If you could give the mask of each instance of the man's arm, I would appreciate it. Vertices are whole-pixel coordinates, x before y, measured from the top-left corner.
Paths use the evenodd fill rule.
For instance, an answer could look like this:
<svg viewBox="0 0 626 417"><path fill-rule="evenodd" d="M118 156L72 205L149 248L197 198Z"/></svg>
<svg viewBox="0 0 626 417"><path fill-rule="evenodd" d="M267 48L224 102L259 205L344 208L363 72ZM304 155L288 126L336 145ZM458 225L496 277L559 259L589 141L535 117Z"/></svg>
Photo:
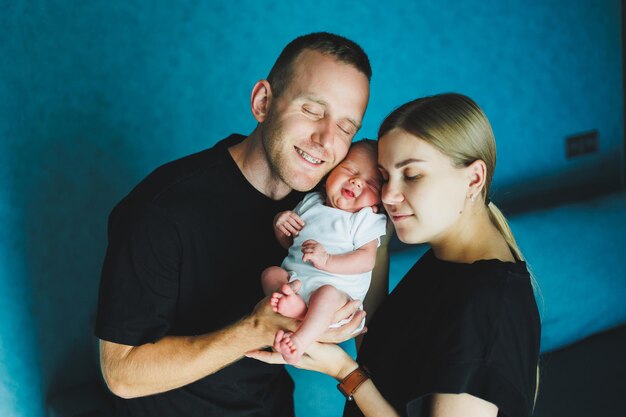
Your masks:
<svg viewBox="0 0 626 417"><path fill-rule="evenodd" d="M160 393L184 386L213 373L242 358L245 352L271 345L278 329L294 329L298 326L296 321L273 312L267 299L263 299L257 306L251 315L223 329L208 334L196 336L167 336L155 343L149 343L139 346L129 346L106 341L100 342L100 359L103 376L110 390L115 394L123 398L132 398Z"/></svg>
<svg viewBox="0 0 626 417"><path fill-rule="evenodd" d="M103 376L110 390L120 398L133 398L160 393L184 386L213 373L242 358L246 352L273 345L276 332L281 329L295 331L298 325L298 320L285 317L272 311L268 298L264 298L257 305L251 315L230 326L212 333L198 336L168 336L153 344L149 343L136 347L104 341L100 342L100 359ZM365 314L358 310L359 303L351 300L338 313L342 318L349 317L354 313L352 320L342 327L330 329L320 338L331 343L339 343L353 337L353 333L359 326Z"/></svg>

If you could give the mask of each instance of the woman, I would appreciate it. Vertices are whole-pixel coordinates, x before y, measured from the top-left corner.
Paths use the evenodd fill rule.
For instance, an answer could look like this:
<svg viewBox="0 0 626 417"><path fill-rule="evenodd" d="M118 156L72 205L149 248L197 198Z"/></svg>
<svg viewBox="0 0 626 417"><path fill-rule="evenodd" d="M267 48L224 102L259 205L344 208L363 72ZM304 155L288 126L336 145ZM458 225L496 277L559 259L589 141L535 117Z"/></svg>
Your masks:
<svg viewBox="0 0 626 417"><path fill-rule="evenodd" d="M495 166L495 142L489 122L483 112L470 98L457 94L445 94L416 100L403 105L388 116L379 129L379 166L384 179L382 199L400 240L408 244L427 243L432 247L413 267L378 309L355 362L337 346L319 343L312 346L298 366L323 372L340 380L340 390L355 401L348 403L344 416L428 415L433 417L478 416L530 417L534 405L540 332L540 324L530 275L505 219L488 197ZM253 352L250 356L269 362L280 362L280 356L266 352Z"/></svg>

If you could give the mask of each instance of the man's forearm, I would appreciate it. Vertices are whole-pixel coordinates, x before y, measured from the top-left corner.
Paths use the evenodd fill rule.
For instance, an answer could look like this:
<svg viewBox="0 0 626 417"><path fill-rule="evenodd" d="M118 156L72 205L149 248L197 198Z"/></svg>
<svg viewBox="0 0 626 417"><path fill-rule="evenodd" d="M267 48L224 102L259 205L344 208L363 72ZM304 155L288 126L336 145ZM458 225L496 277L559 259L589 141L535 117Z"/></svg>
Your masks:
<svg viewBox="0 0 626 417"><path fill-rule="evenodd" d="M274 330L253 315L221 330L200 336L167 336L154 344L150 343L136 347L117 344L105 341L101 341L101 361L102 371L107 384L113 393L124 398L132 398L160 393L184 386L216 372L241 358L245 352L272 344Z"/></svg>

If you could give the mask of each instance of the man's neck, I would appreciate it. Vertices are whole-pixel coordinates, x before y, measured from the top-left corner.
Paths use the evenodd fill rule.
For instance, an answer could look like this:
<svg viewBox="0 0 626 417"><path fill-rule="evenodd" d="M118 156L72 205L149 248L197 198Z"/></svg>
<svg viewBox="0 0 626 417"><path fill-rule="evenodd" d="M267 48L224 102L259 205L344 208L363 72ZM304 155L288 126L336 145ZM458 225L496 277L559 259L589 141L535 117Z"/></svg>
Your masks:
<svg viewBox="0 0 626 417"><path fill-rule="evenodd" d="M273 173L263 146L259 133L256 129L244 140L228 149L231 156L248 182L256 189L263 194L274 200L280 200L290 193L292 189Z"/></svg>

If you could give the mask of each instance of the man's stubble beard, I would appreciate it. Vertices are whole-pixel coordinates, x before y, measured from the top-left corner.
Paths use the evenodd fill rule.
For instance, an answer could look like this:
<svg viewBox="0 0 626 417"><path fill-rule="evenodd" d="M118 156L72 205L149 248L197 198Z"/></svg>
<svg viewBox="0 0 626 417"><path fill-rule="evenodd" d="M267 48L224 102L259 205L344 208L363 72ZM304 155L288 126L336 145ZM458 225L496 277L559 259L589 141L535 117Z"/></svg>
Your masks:
<svg viewBox="0 0 626 417"><path fill-rule="evenodd" d="M317 185L326 174L326 173L318 178L313 180L311 185L307 180L307 184L299 184L295 182L294 173L289 172L288 157L287 153L293 149L286 149L281 145L286 142L283 133L282 125L274 118L274 113L271 108L262 128L262 142L264 151L272 174L277 177L284 183L288 185L291 189L301 192L309 191Z"/></svg>

